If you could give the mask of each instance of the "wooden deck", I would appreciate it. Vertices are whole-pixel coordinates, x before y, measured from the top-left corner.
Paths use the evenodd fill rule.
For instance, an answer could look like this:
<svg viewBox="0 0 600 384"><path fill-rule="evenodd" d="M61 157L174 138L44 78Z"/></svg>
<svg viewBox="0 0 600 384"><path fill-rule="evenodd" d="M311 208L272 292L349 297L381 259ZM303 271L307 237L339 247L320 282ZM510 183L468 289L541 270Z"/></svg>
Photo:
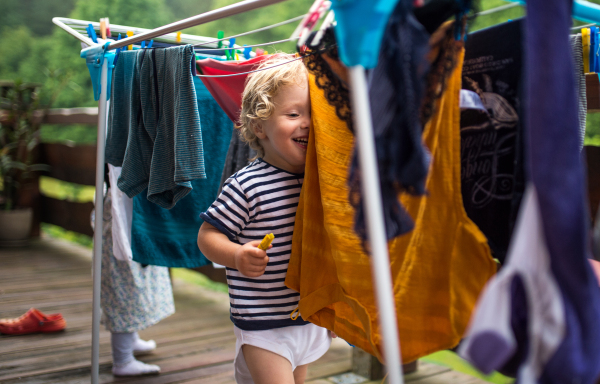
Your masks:
<svg viewBox="0 0 600 384"><path fill-rule="evenodd" d="M0 383L54 383L69 384L90 382L92 289L91 276L91 250L58 240L45 238L20 249L0 248L0 318L17 317L34 307L46 313L61 312L67 321L67 330L59 333L16 336L0 335ZM141 361L161 365L161 375L132 378L114 378L111 372L110 336L103 328L100 334L100 383L141 383L156 384L179 383L198 383L225 384L234 383L232 362L234 357L235 338L228 314L228 300L225 294L208 291L194 285L176 280L174 286L176 313L158 324L139 333L143 338L156 340L158 347L155 353L140 357ZM327 354L309 367L307 384L331 384L340 381L339 375L351 370L351 347L337 338ZM405 376L406 381L415 384L459 383L474 384L485 382L440 366L420 362L418 372Z"/></svg>

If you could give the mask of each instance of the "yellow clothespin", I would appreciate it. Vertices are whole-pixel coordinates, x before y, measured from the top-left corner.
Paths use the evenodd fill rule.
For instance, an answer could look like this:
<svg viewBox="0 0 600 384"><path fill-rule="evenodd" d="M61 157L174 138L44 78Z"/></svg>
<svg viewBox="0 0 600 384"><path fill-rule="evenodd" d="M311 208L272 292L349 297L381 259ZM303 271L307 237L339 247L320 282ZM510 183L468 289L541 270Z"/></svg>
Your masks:
<svg viewBox="0 0 600 384"><path fill-rule="evenodd" d="M263 250L266 251L274 239L275 238L273 234L271 233L265 236L259 245L258 248Z"/></svg>
<svg viewBox="0 0 600 384"><path fill-rule="evenodd" d="M106 22L104 18L101 18L100 21L100 30L102 39L106 40L107 39Z"/></svg>
<svg viewBox="0 0 600 384"><path fill-rule="evenodd" d="M240 60L240 59L237 52L235 54L235 60Z"/></svg>
<svg viewBox="0 0 600 384"><path fill-rule="evenodd" d="M590 73L589 59L591 39L590 30L589 28L584 28L581 30L582 36L582 41L583 59L584 73Z"/></svg>
<svg viewBox="0 0 600 384"><path fill-rule="evenodd" d="M177 32L176 35L176 42L179 43L181 42L181 32Z"/></svg>
<svg viewBox="0 0 600 384"><path fill-rule="evenodd" d="M263 54L263 55L267 55L268 53L269 52L265 50Z"/></svg>
<svg viewBox="0 0 600 384"><path fill-rule="evenodd" d="M128 38L129 37L130 37L134 35L134 32L132 31L127 31L126 33ZM131 45L128 45L128 50L133 50L133 44L129 44Z"/></svg>

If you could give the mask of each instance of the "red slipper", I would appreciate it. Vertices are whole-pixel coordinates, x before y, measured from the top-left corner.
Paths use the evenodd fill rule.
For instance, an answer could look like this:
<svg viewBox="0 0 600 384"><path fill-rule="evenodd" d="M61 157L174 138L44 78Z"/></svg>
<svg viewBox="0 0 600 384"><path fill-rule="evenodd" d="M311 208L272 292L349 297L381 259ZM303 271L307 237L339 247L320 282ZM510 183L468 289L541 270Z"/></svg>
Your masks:
<svg viewBox="0 0 600 384"><path fill-rule="evenodd" d="M10 335L20 335L36 333L54 332L64 330L66 326L66 322L60 313L56 314L46 315L34 308L32 308L20 317L15 319L0 319L0 333Z"/></svg>

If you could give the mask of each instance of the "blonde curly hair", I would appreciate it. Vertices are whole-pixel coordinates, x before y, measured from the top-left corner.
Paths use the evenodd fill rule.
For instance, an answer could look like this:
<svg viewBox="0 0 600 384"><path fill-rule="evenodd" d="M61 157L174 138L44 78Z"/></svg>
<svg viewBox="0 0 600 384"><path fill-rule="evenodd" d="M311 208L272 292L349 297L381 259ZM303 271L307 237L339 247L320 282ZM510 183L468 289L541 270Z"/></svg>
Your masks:
<svg viewBox="0 0 600 384"><path fill-rule="evenodd" d="M261 120L267 120L272 114L275 107L273 99L281 88L286 85L295 84L302 85L308 77L308 72L301 59L290 62L297 56L285 54L277 54L261 63L257 69L269 67L287 62L288 63L265 70L252 73L247 77L244 91L242 95L242 106L239 123L234 128L239 129L242 140L248 143L250 147L256 151L257 155L252 160L264 156L264 151L254 130Z"/></svg>

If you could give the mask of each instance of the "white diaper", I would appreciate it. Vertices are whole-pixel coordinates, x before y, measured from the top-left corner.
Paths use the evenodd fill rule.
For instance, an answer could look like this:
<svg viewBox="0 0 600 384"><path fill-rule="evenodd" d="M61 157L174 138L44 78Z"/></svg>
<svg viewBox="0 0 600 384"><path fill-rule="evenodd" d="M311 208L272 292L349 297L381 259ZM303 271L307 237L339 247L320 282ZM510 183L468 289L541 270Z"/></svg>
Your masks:
<svg viewBox="0 0 600 384"><path fill-rule="evenodd" d="M254 331L245 331L234 326L234 332L237 338L236 345L236 356L234 361L235 373L235 379L238 384L254 384L243 355L241 351L242 345L250 345L270 351L284 357L290 361L293 371L298 367L316 361L328 351L331 343L331 336L327 329L309 323L301 326L292 326L268 330Z"/></svg>

